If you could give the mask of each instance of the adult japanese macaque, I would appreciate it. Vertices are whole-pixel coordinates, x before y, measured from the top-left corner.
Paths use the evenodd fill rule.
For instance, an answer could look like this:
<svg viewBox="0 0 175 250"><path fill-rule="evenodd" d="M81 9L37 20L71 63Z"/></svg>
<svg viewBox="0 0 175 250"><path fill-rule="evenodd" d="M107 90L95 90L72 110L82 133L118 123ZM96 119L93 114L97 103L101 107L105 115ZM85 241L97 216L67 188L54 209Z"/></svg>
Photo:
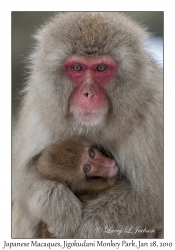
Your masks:
<svg viewBox="0 0 175 250"><path fill-rule="evenodd" d="M152 226L163 222L163 85L162 71L145 49L146 31L141 27L122 13L72 12L56 15L38 30L35 36L36 46L29 60L29 77L24 89L25 93L13 139L13 234L14 238L27 238L38 237L38 229L41 221L47 224L49 232L59 238L144 238ZM119 166L121 173L125 178L100 194L94 199L89 200L82 207L82 203L70 189L60 182L43 178L38 172L35 165L35 159L44 149L56 142L80 137L84 138L94 145L100 145L111 152Z"/></svg>
<svg viewBox="0 0 175 250"><path fill-rule="evenodd" d="M85 202L90 199L95 198L99 193L112 186L116 183L119 176L119 169L116 162L111 157L110 159L108 153L103 150L101 151L95 146L91 145L88 141L82 139L74 140L76 139L56 143L52 145L47 148L41 153L36 161L35 165L40 174L46 178L51 180L55 180L59 181L63 183L73 191L76 196L80 198L81 201ZM47 225L45 223L41 223L41 225L39 237L44 238L55 238L47 229ZM104 152L105 154L101 153Z"/></svg>

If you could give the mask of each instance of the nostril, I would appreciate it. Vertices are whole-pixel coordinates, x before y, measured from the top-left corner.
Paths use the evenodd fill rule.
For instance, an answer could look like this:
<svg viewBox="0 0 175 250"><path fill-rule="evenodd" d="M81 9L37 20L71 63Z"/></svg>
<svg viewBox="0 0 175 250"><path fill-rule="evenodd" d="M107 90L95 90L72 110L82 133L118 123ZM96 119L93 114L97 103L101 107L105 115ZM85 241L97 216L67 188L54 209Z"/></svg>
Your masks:
<svg viewBox="0 0 175 250"><path fill-rule="evenodd" d="M85 97L88 97L89 95L88 91L87 93L84 94Z"/></svg>
<svg viewBox="0 0 175 250"><path fill-rule="evenodd" d="M83 93L82 93L84 97L85 98L89 99L93 98L94 94L94 90L88 86L83 90Z"/></svg>

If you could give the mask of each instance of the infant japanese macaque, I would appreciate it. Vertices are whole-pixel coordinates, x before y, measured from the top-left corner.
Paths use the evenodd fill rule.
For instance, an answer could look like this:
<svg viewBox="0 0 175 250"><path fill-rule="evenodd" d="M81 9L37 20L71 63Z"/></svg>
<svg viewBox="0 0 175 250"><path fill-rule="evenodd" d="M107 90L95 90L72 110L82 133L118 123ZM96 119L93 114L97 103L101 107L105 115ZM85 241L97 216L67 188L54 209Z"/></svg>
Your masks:
<svg viewBox="0 0 175 250"><path fill-rule="evenodd" d="M81 139L77 140L69 140L57 143L50 146L43 151L39 157L36 164L37 169L40 174L48 179L55 180L64 183L67 187L71 189L76 196L83 202L96 197L99 193L112 186L117 182L117 178L119 173L119 169L114 159L110 153L94 146L89 142L85 140ZM47 226L45 223L41 223L41 231L39 234L41 238L53 238L53 235L47 230Z"/></svg>

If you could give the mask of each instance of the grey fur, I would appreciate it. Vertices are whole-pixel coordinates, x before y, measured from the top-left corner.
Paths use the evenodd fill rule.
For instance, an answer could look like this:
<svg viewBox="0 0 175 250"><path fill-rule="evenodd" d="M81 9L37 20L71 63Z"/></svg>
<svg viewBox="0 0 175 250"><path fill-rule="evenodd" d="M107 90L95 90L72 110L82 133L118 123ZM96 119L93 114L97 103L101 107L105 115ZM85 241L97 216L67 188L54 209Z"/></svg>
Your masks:
<svg viewBox="0 0 175 250"><path fill-rule="evenodd" d="M124 232L127 226L146 228L151 228L152 224L163 222L163 83L162 71L150 57L144 48L144 40L147 35L144 29L121 13L69 13L56 15L35 34L36 44L35 48L29 59L29 67L30 75L24 89L24 96L17 125L13 137L13 238L26 238L37 237L37 229L41 220L47 223L49 231L59 238L123 238L146 237L141 233L132 234ZM44 179L36 173L32 159L49 145L59 140L78 136L82 136L96 144L100 144L111 151L118 163L122 174L126 176L129 181L121 181L82 208L81 202L77 199L71 191L60 183ZM117 72L115 77L108 86L106 90L110 105L110 117L104 117L100 124L83 124L72 119L69 113L70 103L71 85L64 75L63 64L67 57L72 54L76 54L90 57L107 54L113 57L117 64ZM108 233L104 230L108 228L114 230ZM119 229L123 230L119 235L115 230Z"/></svg>

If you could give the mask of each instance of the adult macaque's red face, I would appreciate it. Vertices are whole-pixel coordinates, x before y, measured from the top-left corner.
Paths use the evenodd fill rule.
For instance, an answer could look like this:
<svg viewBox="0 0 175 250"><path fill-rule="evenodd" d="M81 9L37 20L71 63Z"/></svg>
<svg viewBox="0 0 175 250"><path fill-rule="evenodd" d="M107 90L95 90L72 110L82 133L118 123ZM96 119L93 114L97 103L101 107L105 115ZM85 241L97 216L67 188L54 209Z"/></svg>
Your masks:
<svg viewBox="0 0 175 250"><path fill-rule="evenodd" d="M73 92L71 98L71 110L70 110L73 114L74 118L80 121L85 122L96 122L100 121L107 112L108 107L107 99L105 91L105 86L109 84L110 81L114 75L116 68L116 63L112 57L108 56L100 56L93 58L87 58L75 55L68 58L65 64L65 70L66 74L71 81L73 85Z"/></svg>

